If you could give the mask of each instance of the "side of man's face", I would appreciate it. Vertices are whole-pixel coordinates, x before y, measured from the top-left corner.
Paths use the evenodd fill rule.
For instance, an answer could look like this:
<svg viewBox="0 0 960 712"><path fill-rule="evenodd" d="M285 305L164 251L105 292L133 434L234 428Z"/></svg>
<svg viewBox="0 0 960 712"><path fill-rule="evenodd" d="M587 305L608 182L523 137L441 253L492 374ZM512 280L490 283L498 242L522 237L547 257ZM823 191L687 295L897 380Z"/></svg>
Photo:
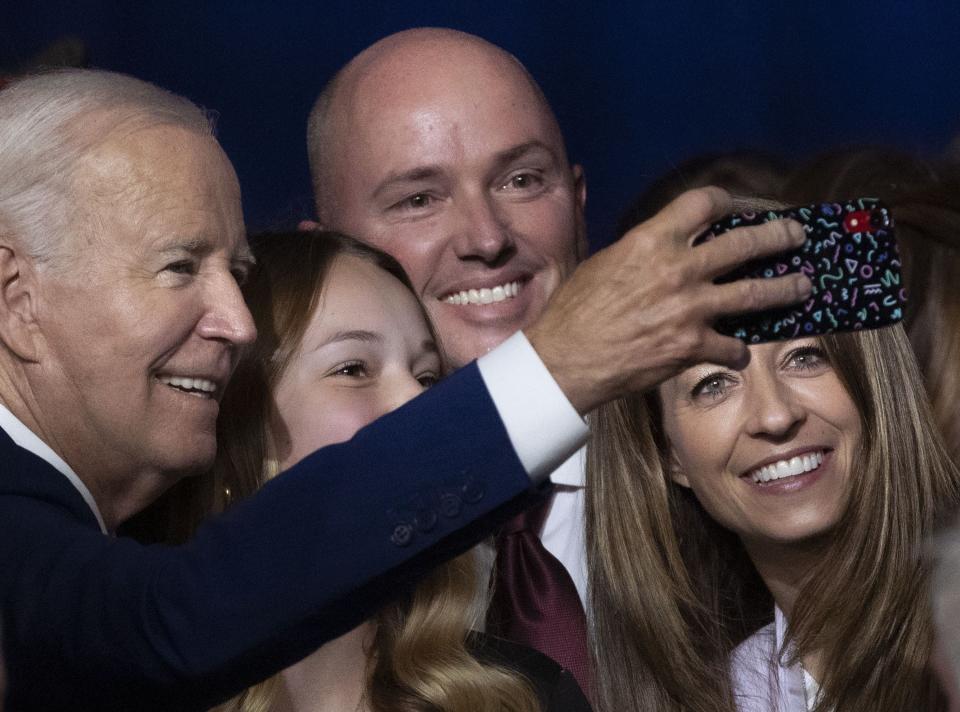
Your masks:
<svg viewBox="0 0 960 712"><path fill-rule="evenodd" d="M215 453L215 428L219 399L236 363L238 347L253 340L256 332L236 282L247 273L249 259L235 173L214 139L179 128L160 125L108 140L85 157L75 187L78 221L75 263L67 275L41 271L38 316L43 339L42 374L47 401L59 404L55 412L46 413L45 435L68 462L90 465L92 457L108 458L110 469L127 473L182 474L210 466ZM94 492L108 497L112 482L89 482L99 474L79 472ZM93 225L87 238L79 225Z"/></svg>
<svg viewBox="0 0 960 712"><path fill-rule="evenodd" d="M372 77L344 101L343 128L330 150L329 210L320 217L325 226L358 236L394 256L403 265L434 321L448 359L457 367L481 355L538 318L554 290L573 271L585 246L583 215L585 188L579 167L570 169L556 122L516 67L494 69L480 62L472 71L456 68L421 76L416 72L395 81Z"/></svg>

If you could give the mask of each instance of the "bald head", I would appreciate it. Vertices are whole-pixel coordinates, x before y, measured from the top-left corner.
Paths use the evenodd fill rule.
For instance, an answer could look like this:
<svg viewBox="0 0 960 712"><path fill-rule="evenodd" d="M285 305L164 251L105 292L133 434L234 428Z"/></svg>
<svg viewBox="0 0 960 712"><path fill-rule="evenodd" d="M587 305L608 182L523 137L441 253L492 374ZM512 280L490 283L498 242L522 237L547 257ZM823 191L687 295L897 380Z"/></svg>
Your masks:
<svg viewBox="0 0 960 712"><path fill-rule="evenodd" d="M473 103L484 102L491 93L507 93L518 108L538 113L566 161L564 141L555 117L540 88L523 65L510 53L475 35L444 28L416 28L391 35L375 43L356 56L331 79L316 101L309 117L307 131L308 153L318 216L323 223L332 226L336 221L336 181L331 179L340 171L348 169L341 160L343 143L351 141L351 133L358 117L374 115L385 107L398 105L430 107L438 101L463 94L467 108Z"/></svg>
<svg viewBox="0 0 960 712"><path fill-rule="evenodd" d="M579 167L571 167L556 119L536 83L512 55L479 38L449 29L416 29L392 35L359 54L328 85L314 107L308 126L308 143L318 216L323 226L352 234L391 254L402 264L432 317L451 364L460 365L480 355L538 318L553 291L574 268L586 245L582 214L586 192Z"/></svg>

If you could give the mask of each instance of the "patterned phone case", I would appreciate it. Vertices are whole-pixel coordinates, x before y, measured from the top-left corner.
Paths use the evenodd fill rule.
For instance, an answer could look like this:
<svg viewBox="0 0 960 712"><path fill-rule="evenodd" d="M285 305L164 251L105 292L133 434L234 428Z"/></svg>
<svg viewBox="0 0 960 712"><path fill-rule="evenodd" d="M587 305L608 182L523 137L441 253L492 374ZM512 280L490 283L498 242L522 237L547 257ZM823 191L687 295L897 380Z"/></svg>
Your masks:
<svg viewBox="0 0 960 712"><path fill-rule="evenodd" d="M805 273L813 283L813 293L805 303L792 307L724 318L714 325L718 332L752 343L789 339L838 331L849 331L886 326L901 321L907 295L901 281L900 260L894 236L894 222L889 210L876 199L860 198L836 203L824 203L778 211L748 212L727 216L695 239L693 245L701 244L737 227L760 224L779 218L791 218L801 223L807 234L807 241L795 251L751 262L715 281L722 283L744 278L769 278L795 272Z"/></svg>

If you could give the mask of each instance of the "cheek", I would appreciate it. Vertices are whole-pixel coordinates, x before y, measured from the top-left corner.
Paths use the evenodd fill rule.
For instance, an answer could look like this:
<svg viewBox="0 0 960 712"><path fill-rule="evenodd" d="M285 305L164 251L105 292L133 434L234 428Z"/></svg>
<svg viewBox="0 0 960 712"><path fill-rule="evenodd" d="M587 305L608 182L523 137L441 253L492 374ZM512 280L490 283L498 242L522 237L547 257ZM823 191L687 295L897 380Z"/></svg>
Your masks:
<svg viewBox="0 0 960 712"><path fill-rule="evenodd" d="M681 413L665 413L664 429L672 448L672 466L685 480L675 479L678 483L691 487L701 501L710 500L714 491L723 486L731 474L727 469L737 443L736 414L725 409L719 408L711 412L685 411Z"/></svg>
<svg viewBox="0 0 960 712"><path fill-rule="evenodd" d="M438 263L448 242L448 233L438 218L404 225L387 227L378 232L358 233L372 235L366 241L373 246L389 254L401 264L419 295L423 286L438 270Z"/></svg>
<svg viewBox="0 0 960 712"><path fill-rule="evenodd" d="M560 267L565 275L572 271L576 264L577 243L576 224L572 198L550 198L535 204L531 203L519 203L514 206L512 213L512 227L529 245L533 252Z"/></svg>
<svg viewBox="0 0 960 712"><path fill-rule="evenodd" d="M332 390L328 392L295 398L291 407L281 410L281 416L289 432L291 453L291 464L320 448L349 440L360 429L376 418L376 408L361 395L350 391L340 392Z"/></svg>

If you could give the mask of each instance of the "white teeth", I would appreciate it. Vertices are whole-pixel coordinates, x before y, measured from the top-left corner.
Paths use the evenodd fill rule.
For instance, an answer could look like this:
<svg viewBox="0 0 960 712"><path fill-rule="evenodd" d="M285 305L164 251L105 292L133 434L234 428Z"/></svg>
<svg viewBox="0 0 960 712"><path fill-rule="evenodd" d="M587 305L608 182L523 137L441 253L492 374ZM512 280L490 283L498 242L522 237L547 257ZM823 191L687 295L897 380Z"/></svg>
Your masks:
<svg viewBox="0 0 960 712"><path fill-rule="evenodd" d="M216 384L208 379L161 375L157 379L162 383L187 391L198 391L205 394L212 394L216 389Z"/></svg>
<svg viewBox="0 0 960 712"><path fill-rule="evenodd" d="M797 456L766 465L751 472L751 479L758 484L801 474L814 470L822 464L823 458L823 451L817 451L801 456Z"/></svg>
<svg viewBox="0 0 960 712"><path fill-rule="evenodd" d="M473 289L452 293L442 298L444 302L454 305L471 305L487 304L503 301L517 296L520 290L520 281L511 282L489 288Z"/></svg>

